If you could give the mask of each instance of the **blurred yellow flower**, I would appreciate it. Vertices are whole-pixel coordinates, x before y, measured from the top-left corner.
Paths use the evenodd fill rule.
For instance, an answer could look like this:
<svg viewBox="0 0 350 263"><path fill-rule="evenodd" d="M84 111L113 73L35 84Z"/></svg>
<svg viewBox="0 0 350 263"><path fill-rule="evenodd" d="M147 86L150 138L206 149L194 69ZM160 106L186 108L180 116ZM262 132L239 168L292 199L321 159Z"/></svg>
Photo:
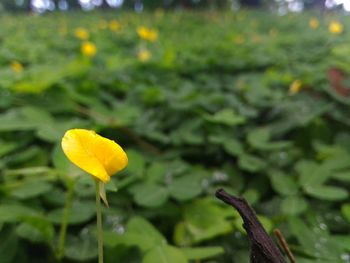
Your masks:
<svg viewBox="0 0 350 263"><path fill-rule="evenodd" d="M109 28L111 31L118 32L121 30L121 25L117 20L113 20L109 22Z"/></svg>
<svg viewBox="0 0 350 263"><path fill-rule="evenodd" d="M317 29L319 26L319 22L317 18L311 18L309 21L309 27L313 29Z"/></svg>
<svg viewBox="0 0 350 263"><path fill-rule="evenodd" d="M61 144L63 151L69 160L80 168L104 183L109 181L111 176L125 168L129 162L126 154L122 148L114 141L103 137L91 130L79 129L72 129L67 131L62 139Z"/></svg>
<svg viewBox="0 0 350 263"><path fill-rule="evenodd" d="M10 65L10 68L16 73L21 73L23 70L23 66L20 62L16 61L12 61Z"/></svg>
<svg viewBox="0 0 350 263"><path fill-rule="evenodd" d="M343 25L340 23L336 21L332 21L329 25L329 31L333 34L339 34L343 32Z"/></svg>
<svg viewBox="0 0 350 263"><path fill-rule="evenodd" d="M145 49L141 49L138 53L138 55L137 55L139 60L142 62L144 62L148 61L151 57L152 56L149 50Z"/></svg>
<svg viewBox="0 0 350 263"><path fill-rule="evenodd" d="M149 28L142 26L141 26L137 28L137 33L140 38L151 42L155 42L157 40L158 36L158 31L154 29Z"/></svg>
<svg viewBox="0 0 350 263"><path fill-rule="evenodd" d="M293 95L297 93L301 90L302 86L302 84L300 80L296 80L292 82L289 88L289 95Z"/></svg>
<svg viewBox="0 0 350 263"><path fill-rule="evenodd" d="M91 57L95 56L97 51L97 49L94 43L87 41L86 41L82 43L81 48L81 52L84 56Z"/></svg>
<svg viewBox="0 0 350 263"><path fill-rule="evenodd" d="M74 32L74 34L77 38L81 40L85 40L89 39L89 33L86 29L79 27L80 28L76 28Z"/></svg>

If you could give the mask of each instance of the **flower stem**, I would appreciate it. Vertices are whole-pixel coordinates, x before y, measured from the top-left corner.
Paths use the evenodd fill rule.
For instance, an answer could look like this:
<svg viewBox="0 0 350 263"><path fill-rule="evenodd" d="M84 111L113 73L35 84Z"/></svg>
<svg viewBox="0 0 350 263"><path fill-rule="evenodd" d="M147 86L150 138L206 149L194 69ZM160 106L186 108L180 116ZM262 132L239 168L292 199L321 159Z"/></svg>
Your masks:
<svg viewBox="0 0 350 263"><path fill-rule="evenodd" d="M60 229L58 243L56 255L57 259L60 260L64 257L65 244L67 229L69 216L69 212L71 208L73 199L74 189L75 184L74 181L68 181L67 184L68 186L66 196L65 204Z"/></svg>
<svg viewBox="0 0 350 263"><path fill-rule="evenodd" d="M103 235L102 222L101 207L100 194L99 185L99 181L97 180L95 180L96 190L96 203L97 221L97 228L98 246L98 263L103 263Z"/></svg>

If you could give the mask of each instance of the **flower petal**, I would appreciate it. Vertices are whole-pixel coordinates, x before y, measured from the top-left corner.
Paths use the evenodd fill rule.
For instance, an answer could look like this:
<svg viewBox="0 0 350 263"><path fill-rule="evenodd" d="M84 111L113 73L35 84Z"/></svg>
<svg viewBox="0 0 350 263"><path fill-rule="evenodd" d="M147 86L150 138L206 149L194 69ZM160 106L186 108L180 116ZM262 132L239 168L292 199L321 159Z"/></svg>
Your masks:
<svg viewBox="0 0 350 263"><path fill-rule="evenodd" d="M122 148L114 141L108 139L101 136L97 135L96 139L95 154L96 156L102 163L106 171L110 176L125 168L126 167L128 163L128 159L126 154Z"/></svg>
<svg viewBox="0 0 350 263"><path fill-rule="evenodd" d="M111 175L123 169L127 164L128 160L126 155L122 148L118 144L95 133L94 131L81 129L73 129L66 132L62 140L62 148L68 159L80 168L101 180L101 181L105 182L109 181Z"/></svg>

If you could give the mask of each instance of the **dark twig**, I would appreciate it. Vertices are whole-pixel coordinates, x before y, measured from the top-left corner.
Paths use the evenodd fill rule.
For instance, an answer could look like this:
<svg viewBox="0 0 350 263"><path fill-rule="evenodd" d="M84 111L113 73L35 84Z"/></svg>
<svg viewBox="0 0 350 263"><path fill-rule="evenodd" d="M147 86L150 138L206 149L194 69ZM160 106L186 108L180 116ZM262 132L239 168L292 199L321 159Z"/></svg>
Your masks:
<svg viewBox="0 0 350 263"><path fill-rule="evenodd" d="M216 197L228 204L234 207L239 213L243 220L243 226L247 232L251 244L251 248L250 263L286 263L282 255L270 236L267 233L258 219L253 209L248 204L245 199L232 196L227 193L222 189L219 189L216 193Z"/></svg>
<svg viewBox="0 0 350 263"><path fill-rule="evenodd" d="M280 230L278 229L274 229L274 233L277 238L278 238L280 246L282 247L289 259L291 263L296 263L296 262L295 258L290 249L287 242L284 237Z"/></svg>

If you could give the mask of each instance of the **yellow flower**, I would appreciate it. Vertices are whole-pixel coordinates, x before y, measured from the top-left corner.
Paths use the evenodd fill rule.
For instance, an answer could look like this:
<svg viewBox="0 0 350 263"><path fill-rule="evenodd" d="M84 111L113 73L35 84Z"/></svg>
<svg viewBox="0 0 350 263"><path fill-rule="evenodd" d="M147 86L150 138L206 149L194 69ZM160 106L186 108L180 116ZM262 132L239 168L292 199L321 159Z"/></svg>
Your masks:
<svg viewBox="0 0 350 263"><path fill-rule="evenodd" d="M72 129L67 131L62 139L61 144L63 151L69 160L80 168L104 183L109 181L111 176L125 168L129 162L126 154L122 148L115 142L96 134L93 130L77 129Z"/></svg>
<svg viewBox="0 0 350 263"><path fill-rule="evenodd" d="M16 73L21 73L23 70L23 65L17 61L12 61L10 65L11 69Z"/></svg>
<svg viewBox="0 0 350 263"><path fill-rule="evenodd" d="M315 29L317 29L319 26L319 22L317 18L312 18L309 20L309 24L310 28Z"/></svg>
<svg viewBox="0 0 350 263"><path fill-rule="evenodd" d="M336 21L332 21L329 25L329 31L333 34L339 34L343 32L343 25L340 23Z"/></svg>
<svg viewBox="0 0 350 263"><path fill-rule="evenodd" d="M289 95L293 95L297 93L301 90L302 86L302 84L300 80L297 80L293 81L289 88Z"/></svg>
<svg viewBox="0 0 350 263"><path fill-rule="evenodd" d="M87 41L86 41L82 43L81 47L81 51L83 55L88 57L92 57L96 55L97 49L94 43Z"/></svg>
<svg viewBox="0 0 350 263"><path fill-rule="evenodd" d="M141 26L137 28L137 33L140 38L151 42L155 42L157 40L158 36L158 31L154 29L152 29L142 26Z"/></svg>
<svg viewBox="0 0 350 263"><path fill-rule="evenodd" d="M74 34L78 39L82 40L86 40L89 39L89 33L86 29L79 27L81 28L77 28L74 32Z"/></svg>
<svg viewBox="0 0 350 263"><path fill-rule="evenodd" d="M111 31L118 32L121 30L121 25L117 20L113 20L109 22L109 27Z"/></svg>
<svg viewBox="0 0 350 263"><path fill-rule="evenodd" d="M138 53L138 58L141 62L145 62L147 61L151 58L151 54L149 50L145 49L141 49Z"/></svg>

